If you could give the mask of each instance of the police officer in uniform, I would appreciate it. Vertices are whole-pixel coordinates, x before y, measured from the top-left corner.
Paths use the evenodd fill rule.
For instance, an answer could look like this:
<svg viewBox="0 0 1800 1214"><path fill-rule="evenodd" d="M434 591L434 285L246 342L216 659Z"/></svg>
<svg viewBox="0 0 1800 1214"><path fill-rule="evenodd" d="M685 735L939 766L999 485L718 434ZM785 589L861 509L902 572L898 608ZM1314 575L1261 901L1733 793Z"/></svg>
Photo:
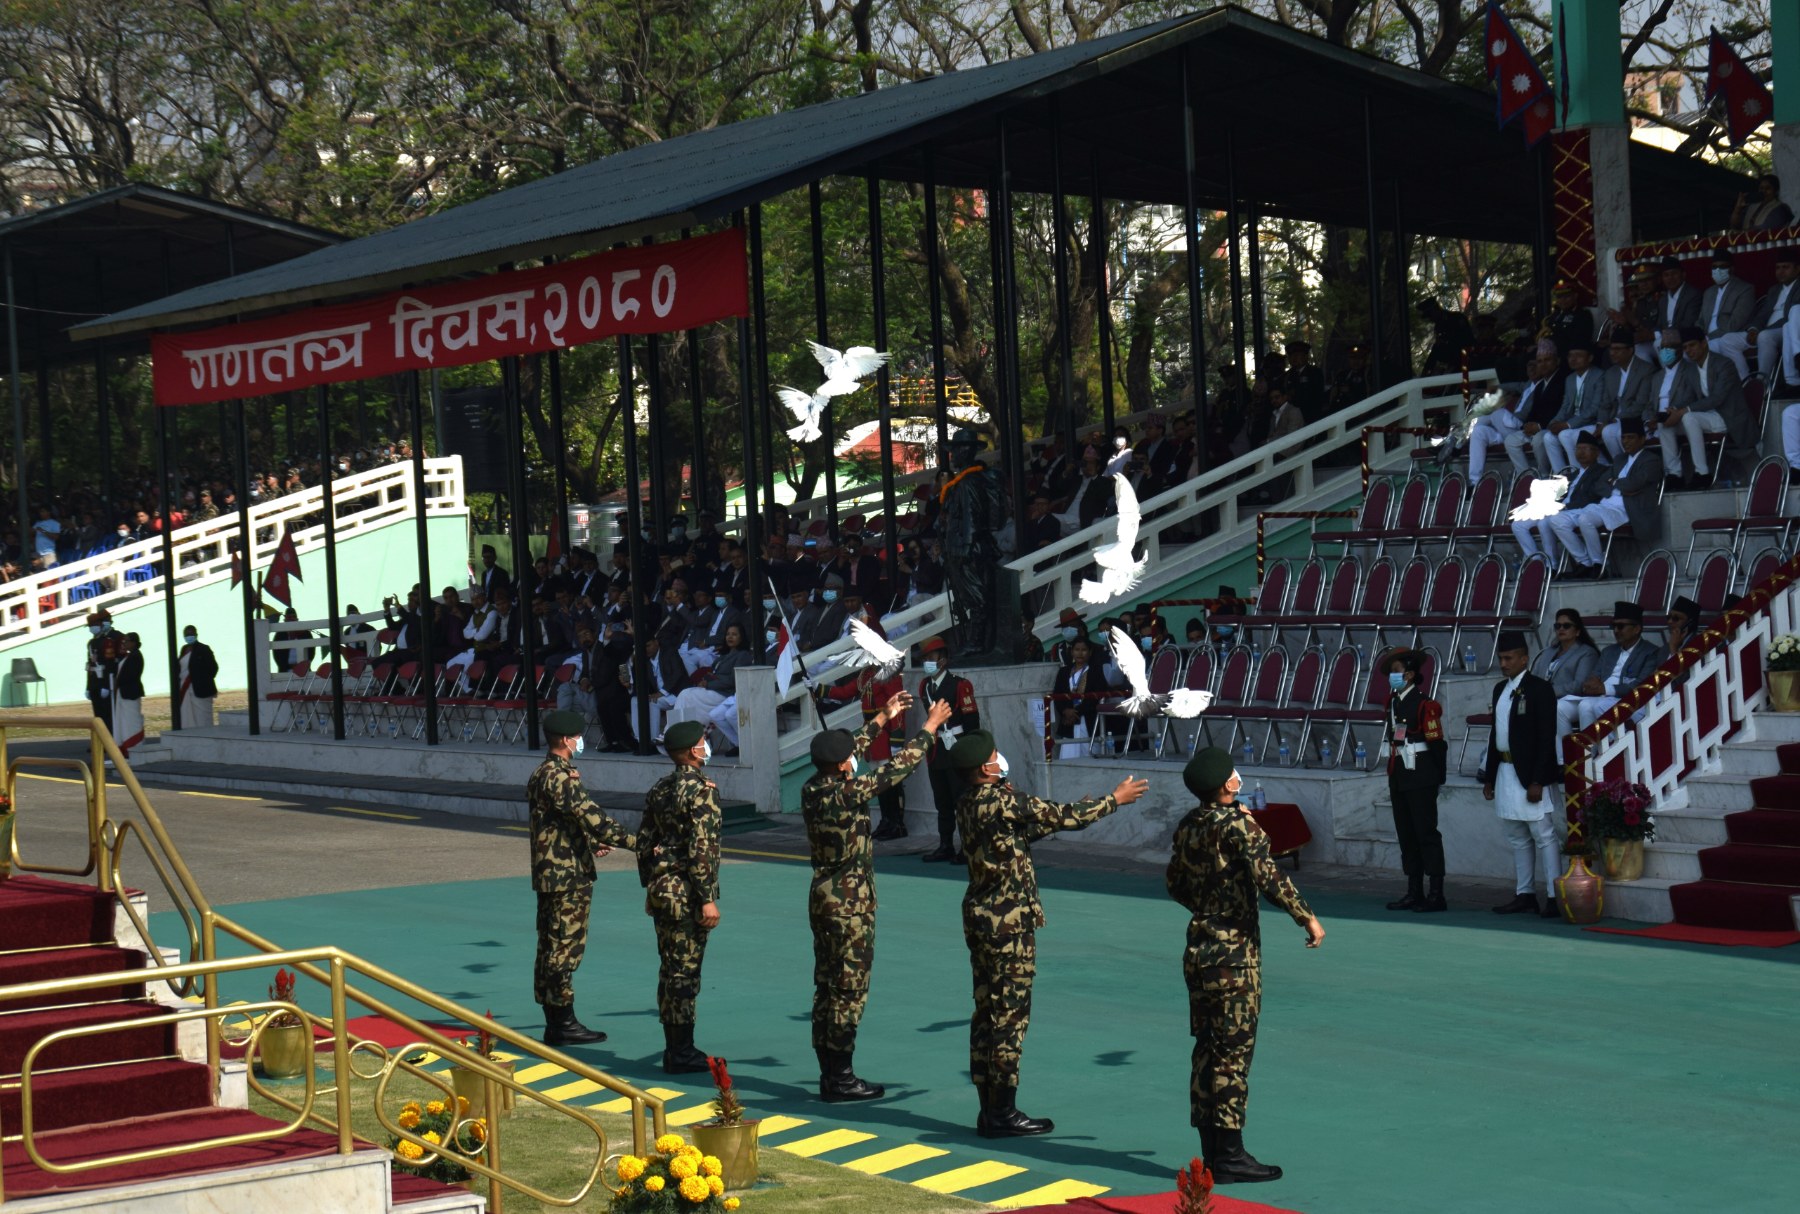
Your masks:
<svg viewBox="0 0 1800 1214"><path fill-rule="evenodd" d="M972 684L950 672L950 652L943 637L932 637L922 645L922 665L925 675L921 682L918 698L928 711L938 701L950 702L952 710L947 726L928 756L927 768L938 817L939 845L921 858L927 863L946 861L964 863L964 853L956 847L957 805L963 789L953 775L948 759L949 752L960 734L980 728L980 716Z"/></svg>
<svg viewBox="0 0 1800 1214"><path fill-rule="evenodd" d="M614 846L636 851L638 839L610 817L587 796L572 757L580 752L585 722L580 713L554 710L542 718L548 753L527 782L532 863L532 883L536 896L537 951L534 972L534 998L545 1010L544 1042L550 1045L582 1045L606 1041L606 1035L582 1025L575 1016L572 980L585 952L595 871L594 856L607 854Z"/></svg>
<svg viewBox="0 0 1800 1214"><path fill-rule="evenodd" d="M1267 837L1237 798L1242 782L1227 751L1209 747L1196 753L1184 769L1184 782L1201 803L1179 822L1165 879L1169 895L1192 913L1183 964L1190 1005L1190 1030L1195 1039L1190 1084L1191 1123L1199 1130L1204 1157L1217 1184L1278 1180L1282 1169L1260 1163L1244 1149L1242 1135L1261 998L1258 894L1268 898L1306 930L1306 947L1317 948L1326 933L1297 890L1271 859Z"/></svg>
<svg viewBox="0 0 1800 1214"><path fill-rule="evenodd" d="M708 934L720 923L718 878L722 813L715 784L701 773L710 753L703 724L688 720L669 727L662 741L676 768L649 789L637 850L640 881L646 889L646 913L653 919L660 962L657 1001L665 1038L662 1070L671 1074L707 1072L708 1056L694 1046L695 1009Z"/></svg>
<svg viewBox="0 0 1800 1214"><path fill-rule="evenodd" d="M1438 825L1438 789L1446 782L1447 748L1442 726L1442 705L1426 697L1418 684L1424 656L1416 650L1392 655L1389 665L1390 694L1386 709L1389 793L1407 888L1406 896L1388 903L1386 909L1436 913L1448 909L1443 892L1444 852ZM1425 878L1430 878L1429 894L1425 888Z"/></svg>
<svg viewBox="0 0 1800 1214"><path fill-rule="evenodd" d="M873 956L876 905L868 801L899 785L925 758L936 730L951 715L948 701L934 703L918 733L870 775L856 775L858 763L894 719L902 719L913 698L899 690L856 735L841 729L825 730L813 737L809 753L818 772L802 787L801 802L813 871L808 908L814 943L815 966L812 1035L821 1070L820 1097L827 1102L866 1100L884 1095L884 1089L856 1077L853 1066L856 1033L866 1002Z"/></svg>
<svg viewBox="0 0 1800 1214"><path fill-rule="evenodd" d="M1050 1133L1053 1121L1026 1117L1015 1104L1024 1035L1029 1027L1031 990L1035 974L1035 932L1044 922L1029 845L1059 831L1080 829L1141 798L1148 782L1129 776L1107 797L1065 805L1022 794L1005 781L1006 767L990 733L976 730L960 737L949 755L950 765L966 788L956 808L970 875L962 915L973 977L974 1012L970 1026L970 1071L982 1105L976 1128L982 1137L1001 1138Z"/></svg>
<svg viewBox="0 0 1800 1214"><path fill-rule="evenodd" d="M1546 918L1557 916L1554 882L1560 862L1560 846L1553 814L1560 803L1561 767L1556 695L1551 683L1529 672L1529 652L1523 632L1504 632L1499 637L1498 660L1503 678L1493 689L1494 722L1480 776L1486 800L1493 801L1515 858L1516 890L1514 900L1493 908L1495 914L1537 913ZM1534 876L1542 876L1546 898L1540 906L1534 894Z"/></svg>

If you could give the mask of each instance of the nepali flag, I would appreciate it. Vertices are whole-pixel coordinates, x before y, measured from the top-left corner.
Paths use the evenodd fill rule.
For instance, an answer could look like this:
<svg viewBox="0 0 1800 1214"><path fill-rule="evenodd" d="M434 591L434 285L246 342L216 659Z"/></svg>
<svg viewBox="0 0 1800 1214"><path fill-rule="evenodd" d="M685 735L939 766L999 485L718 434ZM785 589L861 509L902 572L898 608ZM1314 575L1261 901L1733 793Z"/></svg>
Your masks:
<svg viewBox="0 0 1800 1214"><path fill-rule="evenodd" d="M1544 116L1553 121L1554 113L1550 87L1531 54L1499 7L1497 0L1488 0L1484 45L1488 78L1495 83L1498 124L1503 127L1522 114L1527 116L1526 134L1529 141L1534 142L1550 129L1548 120L1539 131L1531 113L1534 102L1545 100Z"/></svg>
<svg viewBox="0 0 1800 1214"><path fill-rule="evenodd" d="M263 591L288 606L293 607L289 579L303 581L299 560L291 531L283 536L264 578Z"/></svg>
<svg viewBox="0 0 1800 1214"><path fill-rule="evenodd" d="M1716 29L1711 30L1705 98L1708 102L1723 94L1729 140L1732 147L1740 144L1772 114L1772 96L1749 67Z"/></svg>

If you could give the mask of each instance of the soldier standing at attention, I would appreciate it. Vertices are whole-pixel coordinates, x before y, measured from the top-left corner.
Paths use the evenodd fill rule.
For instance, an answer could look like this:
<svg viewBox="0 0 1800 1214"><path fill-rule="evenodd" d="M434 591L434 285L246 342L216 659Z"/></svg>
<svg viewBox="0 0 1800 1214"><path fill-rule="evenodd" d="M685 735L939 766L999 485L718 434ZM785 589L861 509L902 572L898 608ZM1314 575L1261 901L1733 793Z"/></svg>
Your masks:
<svg viewBox="0 0 1800 1214"><path fill-rule="evenodd" d="M1176 830L1165 885L1171 897L1192 912L1183 964L1190 1005L1190 1031L1195 1038L1190 1085L1191 1123L1199 1129L1204 1157L1217 1183L1278 1180L1282 1169L1260 1163L1244 1149L1242 1137L1261 994L1258 892L1277 904L1306 930L1306 947L1317 948L1326 933L1297 890L1271 861L1267 837L1236 798L1242 784L1229 753L1217 747L1197 752L1184 769L1184 783L1202 803L1183 818Z"/></svg>
<svg viewBox="0 0 1800 1214"><path fill-rule="evenodd" d="M1442 728L1442 707L1437 701L1425 697L1418 685L1425 655L1416 650L1393 654L1388 662L1390 694L1386 708L1387 741L1389 745L1388 778L1391 806L1407 887L1406 896L1386 904L1387 909L1427 913L1445 911L1443 842L1438 825L1438 790L1446 781L1447 747ZM1430 878L1429 894L1424 884Z"/></svg>
<svg viewBox="0 0 1800 1214"><path fill-rule="evenodd" d="M1035 932L1046 921L1038 896L1029 845L1061 830L1078 830L1141 798L1148 782L1128 776L1108 797L1061 805L1020 793L1004 781L1006 767L989 732L975 731L959 738L948 761L966 787L956 809L969 869L969 886L963 902L964 927L973 976L974 1011L970 1026L970 1071L982 1105L976 1128L982 1137L1001 1138L1049 1133L1055 1128L1051 1120L1026 1117L1015 1104L1024 1035L1029 1027L1031 990L1035 973Z"/></svg>
<svg viewBox="0 0 1800 1214"><path fill-rule="evenodd" d="M694 1047L695 1009L708 934L720 923L718 878L722 813L715 784L700 773L710 753L702 723L686 720L668 728L662 742L676 767L648 791L637 851L640 881L646 889L646 912L653 920L660 962L657 1001L665 1038L664 1071L672 1074L705 1072L709 1056Z"/></svg>
<svg viewBox="0 0 1800 1214"><path fill-rule="evenodd" d="M965 862L964 853L955 846L958 801L963 791L951 768L947 755L960 734L980 728L980 717L972 683L951 673L948 647L943 637L932 637L921 646L923 677L918 699L928 711L941 701L950 703L952 709L947 728L932 748L928 759L927 768L938 818L939 842L938 847L922 856L924 862Z"/></svg>
<svg viewBox="0 0 1800 1214"><path fill-rule="evenodd" d="M548 754L529 779L527 787L532 860L532 882L536 897L537 952L534 973L534 998L545 1009L544 1043L555 1046L605 1042L606 1034L584 1027L575 1016L572 980L585 951L595 870L593 857L607 855L614 846L636 851L638 839L610 817L586 795L572 757L581 750L585 722L580 713L554 710L543 718Z"/></svg>
<svg viewBox="0 0 1800 1214"><path fill-rule="evenodd" d="M903 717L913 698L902 690L893 695L856 735L840 729L822 731L811 740L811 757L818 771L802 788L801 803L813 869L808 905L815 957L812 1035L821 1070L820 1097L828 1102L876 1099L885 1089L856 1077L853 1066L856 1033L866 1002L872 966L876 907L868 801L899 785L925 757L937 729L950 716L951 704L941 700L932 706L919 733L868 776L856 776L857 763L892 720Z"/></svg>

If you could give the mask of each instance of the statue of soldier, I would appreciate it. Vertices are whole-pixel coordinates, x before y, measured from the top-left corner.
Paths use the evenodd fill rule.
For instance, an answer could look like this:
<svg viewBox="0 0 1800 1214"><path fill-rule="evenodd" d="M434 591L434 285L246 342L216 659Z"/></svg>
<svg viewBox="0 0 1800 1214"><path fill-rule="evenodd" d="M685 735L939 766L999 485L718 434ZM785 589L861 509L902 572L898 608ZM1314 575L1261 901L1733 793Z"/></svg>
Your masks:
<svg viewBox="0 0 1800 1214"><path fill-rule="evenodd" d="M962 427L949 439L955 474L941 492L944 565L959 658L979 658L995 651L1000 617L997 590L1001 553L994 535L1005 523L1006 506L999 479L978 460L982 440L976 432Z"/></svg>

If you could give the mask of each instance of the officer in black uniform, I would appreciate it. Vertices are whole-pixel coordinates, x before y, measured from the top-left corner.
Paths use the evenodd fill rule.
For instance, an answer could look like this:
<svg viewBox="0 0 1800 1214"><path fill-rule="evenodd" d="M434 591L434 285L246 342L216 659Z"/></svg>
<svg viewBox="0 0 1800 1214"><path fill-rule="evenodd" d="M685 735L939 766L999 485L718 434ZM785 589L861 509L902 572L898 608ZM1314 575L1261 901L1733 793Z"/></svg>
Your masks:
<svg viewBox="0 0 1800 1214"><path fill-rule="evenodd" d="M1389 661L1390 694L1386 708L1389 793L1407 890L1403 898L1387 903L1387 909L1434 912L1447 910L1443 892L1444 852L1438 825L1438 789L1446 782L1447 746L1443 733L1441 704L1425 696L1419 681L1424 656L1417 650L1393 654ZM1425 878L1430 880L1429 894L1425 888Z"/></svg>

